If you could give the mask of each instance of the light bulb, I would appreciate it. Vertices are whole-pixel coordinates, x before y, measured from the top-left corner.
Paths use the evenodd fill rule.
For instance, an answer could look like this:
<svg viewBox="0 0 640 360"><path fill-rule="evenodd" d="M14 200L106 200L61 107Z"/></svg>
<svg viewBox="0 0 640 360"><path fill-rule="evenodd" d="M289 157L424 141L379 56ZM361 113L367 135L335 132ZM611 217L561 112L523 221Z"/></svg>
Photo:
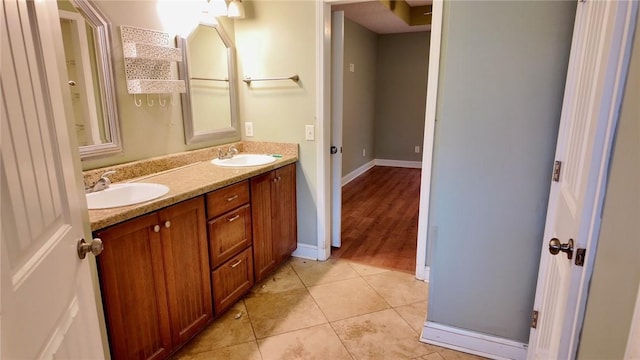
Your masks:
<svg viewBox="0 0 640 360"><path fill-rule="evenodd" d="M244 7L241 1L239 0L232 0L228 8L228 17L230 18L234 18L243 19L245 16L245 12Z"/></svg>

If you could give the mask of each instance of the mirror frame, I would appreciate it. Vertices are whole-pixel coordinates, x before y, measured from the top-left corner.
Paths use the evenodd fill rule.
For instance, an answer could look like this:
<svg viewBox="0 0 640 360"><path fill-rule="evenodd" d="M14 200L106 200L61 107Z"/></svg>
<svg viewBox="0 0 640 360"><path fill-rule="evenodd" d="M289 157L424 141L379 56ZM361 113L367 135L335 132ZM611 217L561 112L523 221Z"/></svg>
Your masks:
<svg viewBox="0 0 640 360"><path fill-rule="evenodd" d="M96 50L97 70L101 83L101 105L103 109L105 127L109 132L111 141L100 144L95 144L83 146L79 146L80 158L83 160L97 158L122 152L122 144L117 106L115 86L115 75L113 70L111 50L111 23L102 12L98 9L88 0L68 0L76 9L95 30L94 34Z"/></svg>
<svg viewBox="0 0 640 360"><path fill-rule="evenodd" d="M176 36L178 47L182 49L183 61L179 63L178 69L180 78L185 81L187 91L181 94L185 140L186 144L191 144L210 140L240 138L238 111L238 97L235 48L230 38L221 25L215 22L210 22L200 21L197 26L206 26L214 28L222 40L227 49L227 57L229 78L229 90L231 122L230 126L228 127L195 133L192 114L192 104L190 92L191 88L188 53L188 37Z"/></svg>

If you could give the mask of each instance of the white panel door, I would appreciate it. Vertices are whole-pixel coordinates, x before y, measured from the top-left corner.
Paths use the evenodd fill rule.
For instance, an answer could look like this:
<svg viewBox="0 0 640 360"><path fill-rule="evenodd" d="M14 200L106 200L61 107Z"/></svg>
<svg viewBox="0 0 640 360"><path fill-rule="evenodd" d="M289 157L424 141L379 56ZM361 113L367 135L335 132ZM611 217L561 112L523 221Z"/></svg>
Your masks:
<svg viewBox="0 0 640 360"><path fill-rule="evenodd" d="M539 311L537 327L531 330L528 359L566 359L575 357L584 310L588 282L591 275L600 223L600 214L606 183L608 161L626 74L638 3L629 1L588 1L578 3L556 153L556 159L563 162L559 181L552 182L534 308ZM564 250L555 255L550 254L550 241L553 237L566 245L571 238L574 244L571 259ZM575 264L578 248L587 249L584 267Z"/></svg>
<svg viewBox="0 0 640 360"><path fill-rule="evenodd" d="M344 35L344 11L337 11L332 13L331 29L332 47L331 56L332 62L331 66L332 70L332 92L331 138L331 144L335 149L336 153L331 155L331 204L332 202L331 246L336 247L341 247L341 213L342 191L342 152L343 118L343 81Z"/></svg>
<svg viewBox="0 0 640 360"><path fill-rule="evenodd" d="M93 288L88 262L79 260L76 250L77 241L84 237L82 216L86 209L80 176L78 150L70 140L70 129L65 119L65 103L70 104L69 96L64 97L63 90L66 85L64 60L56 2L47 1L3 0L1 7L2 27L0 31L2 39L1 63L2 121L1 135L2 149L1 165L2 227L0 317L1 335L1 359L38 359L45 358L96 359L104 357Z"/></svg>

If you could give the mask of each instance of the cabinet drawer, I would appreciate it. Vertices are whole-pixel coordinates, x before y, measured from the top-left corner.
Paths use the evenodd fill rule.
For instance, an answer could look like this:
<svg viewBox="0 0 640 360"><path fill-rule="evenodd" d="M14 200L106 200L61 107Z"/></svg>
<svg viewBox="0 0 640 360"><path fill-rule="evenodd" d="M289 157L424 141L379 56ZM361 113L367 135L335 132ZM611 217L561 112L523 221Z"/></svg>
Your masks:
<svg viewBox="0 0 640 360"><path fill-rule="evenodd" d="M211 219L231 210L249 202L249 185L247 180L226 187L215 191L206 195L206 200L208 219Z"/></svg>
<svg viewBox="0 0 640 360"><path fill-rule="evenodd" d="M251 219L251 214L250 207L248 204L224 214L212 220L208 221L209 245L210 260L212 269L222 264L252 243Z"/></svg>
<svg viewBox="0 0 640 360"><path fill-rule="evenodd" d="M217 269L213 271L212 278L212 282L214 302L214 312L216 316L220 315L246 293L250 290L254 283L252 248L248 247L238 255L229 260Z"/></svg>

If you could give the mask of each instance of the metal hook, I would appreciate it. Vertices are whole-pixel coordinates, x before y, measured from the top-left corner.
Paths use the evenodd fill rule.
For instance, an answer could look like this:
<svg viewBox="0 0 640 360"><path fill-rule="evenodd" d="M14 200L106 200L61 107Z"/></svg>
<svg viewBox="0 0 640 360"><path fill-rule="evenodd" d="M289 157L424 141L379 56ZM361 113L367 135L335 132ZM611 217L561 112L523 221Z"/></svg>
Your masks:
<svg viewBox="0 0 640 360"><path fill-rule="evenodd" d="M137 107L141 107L142 103L142 100L137 98L137 94L133 94L134 96L134 103L136 106Z"/></svg>
<svg viewBox="0 0 640 360"><path fill-rule="evenodd" d="M161 107L165 107L166 105L166 100L163 101L162 99L162 95L160 94L158 94L158 101Z"/></svg>
<svg viewBox="0 0 640 360"><path fill-rule="evenodd" d="M154 103L153 99L150 100L149 98L149 94L146 95L147 99L147 104L150 108L151 107L155 104Z"/></svg>

